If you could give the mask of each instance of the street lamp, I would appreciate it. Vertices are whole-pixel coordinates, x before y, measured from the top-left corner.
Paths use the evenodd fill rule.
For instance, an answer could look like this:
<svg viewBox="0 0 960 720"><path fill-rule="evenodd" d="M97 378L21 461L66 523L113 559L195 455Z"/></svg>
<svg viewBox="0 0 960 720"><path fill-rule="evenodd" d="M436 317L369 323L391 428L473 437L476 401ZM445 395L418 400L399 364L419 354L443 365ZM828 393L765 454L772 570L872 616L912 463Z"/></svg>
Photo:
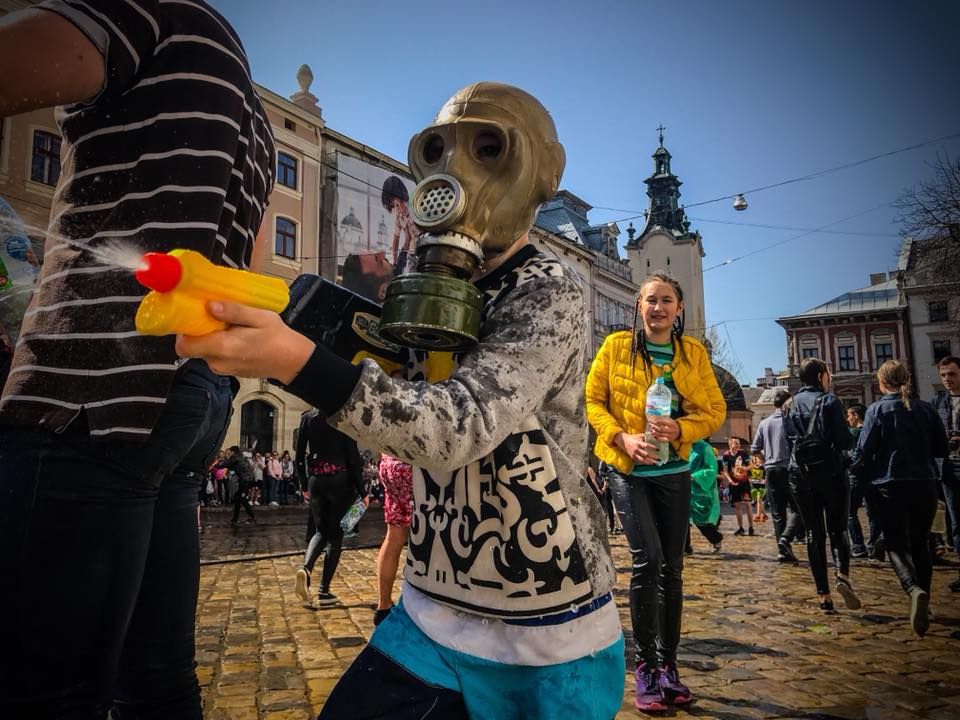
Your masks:
<svg viewBox="0 0 960 720"><path fill-rule="evenodd" d="M743 194L738 194L734 196L733 204L733 208L737 211L742 211L747 209L748 204Z"/></svg>

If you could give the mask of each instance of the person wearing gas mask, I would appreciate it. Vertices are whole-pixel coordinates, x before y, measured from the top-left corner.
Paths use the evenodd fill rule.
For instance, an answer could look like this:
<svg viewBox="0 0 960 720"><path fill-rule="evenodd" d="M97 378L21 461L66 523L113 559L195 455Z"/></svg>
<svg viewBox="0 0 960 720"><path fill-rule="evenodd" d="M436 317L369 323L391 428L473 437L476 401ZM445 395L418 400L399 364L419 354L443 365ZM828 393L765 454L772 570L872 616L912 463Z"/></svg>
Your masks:
<svg viewBox="0 0 960 720"><path fill-rule="evenodd" d="M512 86L483 82L460 90L442 107L434 122L410 141L409 164L418 183L410 210L421 234L417 244L418 272L397 277L387 290L379 331L390 340L415 349L398 380L367 359L355 367L287 326L275 314L237 305L210 303L210 311L228 323L228 330L198 338L177 338L181 355L204 358L220 373L272 378L324 412L332 425L358 441L413 465L413 509L401 599L333 690L320 718L558 718L610 720L621 706L625 668L623 637L612 591L615 579L602 509L580 475L587 462L587 431L584 410L584 301L578 277L562 263L539 252L527 239L537 208L556 192L566 159L551 117L534 97ZM430 384L424 381L432 355L423 351L452 351L454 368L448 379Z"/></svg>

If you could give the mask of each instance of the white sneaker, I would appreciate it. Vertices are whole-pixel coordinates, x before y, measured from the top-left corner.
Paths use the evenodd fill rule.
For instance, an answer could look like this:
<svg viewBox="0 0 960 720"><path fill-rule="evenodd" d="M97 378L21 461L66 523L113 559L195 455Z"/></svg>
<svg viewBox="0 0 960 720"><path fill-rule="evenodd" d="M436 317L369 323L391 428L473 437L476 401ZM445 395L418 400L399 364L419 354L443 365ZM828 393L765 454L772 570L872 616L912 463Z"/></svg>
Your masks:
<svg viewBox="0 0 960 720"><path fill-rule="evenodd" d="M296 573L296 577L295 592L305 605L311 605L311 597L309 592L310 582L310 575L305 568L299 568Z"/></svg>
<svg viewBox="0 0 960 720"><path fill-rule="evenodd" d="M271 501L269 504L270 507L279 507L279 503L276 501Z"/></svg>

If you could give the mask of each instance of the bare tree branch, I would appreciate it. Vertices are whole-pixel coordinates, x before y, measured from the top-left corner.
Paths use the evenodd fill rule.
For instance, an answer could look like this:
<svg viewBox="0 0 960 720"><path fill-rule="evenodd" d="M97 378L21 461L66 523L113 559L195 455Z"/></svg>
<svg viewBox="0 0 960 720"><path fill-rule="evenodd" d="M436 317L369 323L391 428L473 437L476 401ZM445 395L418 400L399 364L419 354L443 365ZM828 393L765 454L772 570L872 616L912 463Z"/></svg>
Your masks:
<svg viewBox="0 0 960 720"><path fill-rule="evenodd" d="M949 302L960 294L960 197L960 162L943 152L930 165L934 177L906 190L894 204L898 212L896 219L902 226L901 233L907 241L913 240L914 244L907 273L919 284L927 286L924 293L929 299L947 301L948 307L953 307L950 318L956 328L960 329L960 303Z"/></svg>

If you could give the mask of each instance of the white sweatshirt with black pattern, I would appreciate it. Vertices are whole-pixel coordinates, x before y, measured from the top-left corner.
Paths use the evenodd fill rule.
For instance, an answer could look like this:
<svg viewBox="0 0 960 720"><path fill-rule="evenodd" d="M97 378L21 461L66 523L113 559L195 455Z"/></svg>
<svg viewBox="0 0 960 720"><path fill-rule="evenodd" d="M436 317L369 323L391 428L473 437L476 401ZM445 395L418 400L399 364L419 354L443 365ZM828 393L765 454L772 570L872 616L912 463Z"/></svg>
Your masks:
<svg viewBox="0 0 960 720"><path fill-rule="evenodd" d="M584 301L579 279L569 268L527 245L494 272L476 282L486 299L478 345L458 357L450 379L437 383L391 379L373 361L364 361L360 380L347 402L329 421L355 439L414 465L414 504L404 580L428 597L459 610L502 619L534 617L565 611L611 591L615 581L603 512L583 478L587 462L587 427L584 404ZM414 359L407 365L406 377L423 377Z"/></svg>

